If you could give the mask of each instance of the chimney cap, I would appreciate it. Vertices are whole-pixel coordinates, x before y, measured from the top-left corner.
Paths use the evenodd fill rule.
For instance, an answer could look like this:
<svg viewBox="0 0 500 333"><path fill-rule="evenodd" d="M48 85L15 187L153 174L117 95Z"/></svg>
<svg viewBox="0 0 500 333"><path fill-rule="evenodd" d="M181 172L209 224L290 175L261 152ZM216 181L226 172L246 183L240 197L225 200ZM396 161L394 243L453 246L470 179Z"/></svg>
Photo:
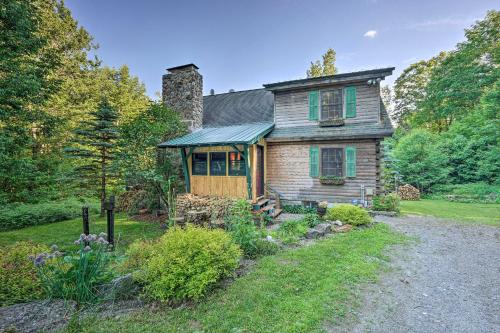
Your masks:
<svg viewBox="0 0 500 333"><path fill-rule="evenodd" d="M167 71L171 72L174 71L185 69L191 68L191 67L197 70L199 69L194 63L190 63L188 64L167 68Z"/></svg>

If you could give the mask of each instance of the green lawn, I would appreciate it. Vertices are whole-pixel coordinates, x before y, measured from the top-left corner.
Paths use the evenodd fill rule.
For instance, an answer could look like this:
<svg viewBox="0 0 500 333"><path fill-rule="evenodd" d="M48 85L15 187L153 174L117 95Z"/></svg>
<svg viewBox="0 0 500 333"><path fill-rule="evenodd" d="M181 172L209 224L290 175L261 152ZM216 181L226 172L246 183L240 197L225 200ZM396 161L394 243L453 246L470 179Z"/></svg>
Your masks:
<svg viewBox="0 0 500 333"><path fill-rule="evenodd" d="M431 215L438 217L445 218L468 223L477 223L500 226L500 205L498 204L461 203L442 200L437 200L423 199L419 201L401 201L401 210L403 214Z"/></svg>
<svg viewBox="0 0 500 333"><path fill-rule="evenodd" d="M387 225L379 224L372 228L358 230L345 234L337 234L333 237L319 241L313 245L287 251L260 259L250 273L236 280L226 288L216 290L197 305L174 309L163 308L155 311L147 310L136 314L122 315L118 318L112 317L103 321L96 318L90 318L84 321L77 331L94 332L320 332L325 324L333 322L353 309L355 302L353 291L357 289L361 283L375 281L386 259L384 250L388 245L405 242L404 236L392 232Z"/></svg>
<svg viewBox="0 0 500 333"><path fill-rule="evenodd" d="M0 246L10 245L18 241L23 241L30 240L37 243L41 243L49 245L56 244L64 249L70 248L82 232L82 221L80 217L76 219L26 228L4 232L0 232ZM116 248L120 251L125 249L127 245L136 239L143 238L150 238L158 236L163 233L158 224L133 221L128 219L125 214L119 214L115 216L115 236ZM90 220L90 232L95 233L106 232L106 217L100 218L97 216L92 216Z"/></svg>

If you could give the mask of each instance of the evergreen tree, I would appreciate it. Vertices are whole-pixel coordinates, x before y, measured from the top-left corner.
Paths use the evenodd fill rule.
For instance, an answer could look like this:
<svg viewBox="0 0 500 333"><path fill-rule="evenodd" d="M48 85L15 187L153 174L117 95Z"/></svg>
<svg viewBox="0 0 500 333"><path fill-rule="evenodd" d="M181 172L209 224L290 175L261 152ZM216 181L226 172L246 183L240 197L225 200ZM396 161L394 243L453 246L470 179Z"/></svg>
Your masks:
<svg viewBox="0 0 500 333"><path fill-rule="evenodd" d="M74 147L70 147L65 149L69 156L80 159L82 162L75 170L78 175L83 179L87 181L89 186L97 189L100 195L101 207L101 216L104 216L104 206L106 199L106 188L108 183L108 179L113 176L110 166L113 159L114 159L117 148L118 130L116 124L118 118L118 114L110 105L107 100L102 100L96 111L89 114L92 118L86 121L82 121L79 129L75 130Z"/></svg>
<svg viewBox="0 0 500 333"><path fill-rule="evenodd" d="M337 69L335 65L336 57L336 52L330 47L322 57L322 63L318 60L315 62L311 62L310 68L307 71L307 77L311 78L312 77L317 77L324 76L333 75L337 73Z"/></svg>

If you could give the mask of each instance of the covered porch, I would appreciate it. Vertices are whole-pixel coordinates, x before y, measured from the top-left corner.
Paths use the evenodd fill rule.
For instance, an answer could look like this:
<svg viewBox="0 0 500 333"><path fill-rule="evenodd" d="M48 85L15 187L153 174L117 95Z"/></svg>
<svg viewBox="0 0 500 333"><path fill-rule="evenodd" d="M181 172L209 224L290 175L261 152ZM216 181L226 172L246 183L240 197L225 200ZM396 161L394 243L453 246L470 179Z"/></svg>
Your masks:
<svg viewBox="0 0 500 333"><path fill-rule="evenodd" d="M266 168L266 144L263 138L273 129L274 123L250 123L240 125L204 128L184 136L160 144L159 148L178 148L181 156L186 192L201 195L210 195L255 200L265 194Z"/></svg>

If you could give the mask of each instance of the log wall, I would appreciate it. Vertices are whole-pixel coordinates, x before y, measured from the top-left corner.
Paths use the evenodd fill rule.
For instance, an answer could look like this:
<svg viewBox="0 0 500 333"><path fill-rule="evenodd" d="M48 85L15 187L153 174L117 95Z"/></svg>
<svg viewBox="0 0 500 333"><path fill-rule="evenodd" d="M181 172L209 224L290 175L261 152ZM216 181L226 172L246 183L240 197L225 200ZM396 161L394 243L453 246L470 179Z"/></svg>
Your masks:
<svg viewBox="0 0 500 333"><path fill-rule="evenodd" d="M312 142L285 144L286 143L267 144L267 181L270 186L282 194L285 200L296 201L308 201L349 202L353 199L360 199L360 185L373 189L376 193L378 181L377 142L373 140L360 140L358 141ZM351 179L347 178L344 185L325 185L320 183L319 178L313 178L309 176L309 153L310 145L315 145L321 148L326 147L333 147L344 148L348 146L356 147L356 177Z"/></svg>

